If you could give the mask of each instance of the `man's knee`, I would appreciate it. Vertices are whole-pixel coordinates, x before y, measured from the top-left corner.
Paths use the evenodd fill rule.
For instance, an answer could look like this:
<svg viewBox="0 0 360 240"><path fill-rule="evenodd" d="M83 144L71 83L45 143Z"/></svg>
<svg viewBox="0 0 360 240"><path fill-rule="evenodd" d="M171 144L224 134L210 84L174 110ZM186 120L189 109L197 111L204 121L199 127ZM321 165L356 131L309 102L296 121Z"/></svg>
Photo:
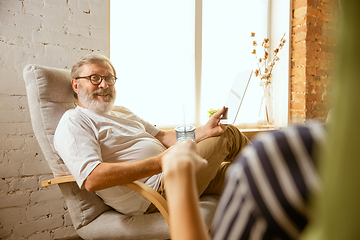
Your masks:
<svg viewBox="0 0 360 240"><path fill-rule="evenodd" d="M230 148L231 147L235 147L235 148L240 150L244 147L250 142L246 136L236 127L233 125L228 125L227 129L224 133L224 137L228 139Z"/></svg>
<svg viewBox="0 0 360 240"><path fill-rule="evenodd" d="M233 125L228 125L227 130L222 134L218 136L209 138L201 142L197 146L197 150L200 155L205 158L215 155L222 155L227 159L229 160L235 157L243 148L249 141L245 135L236 127Z"/></svg>

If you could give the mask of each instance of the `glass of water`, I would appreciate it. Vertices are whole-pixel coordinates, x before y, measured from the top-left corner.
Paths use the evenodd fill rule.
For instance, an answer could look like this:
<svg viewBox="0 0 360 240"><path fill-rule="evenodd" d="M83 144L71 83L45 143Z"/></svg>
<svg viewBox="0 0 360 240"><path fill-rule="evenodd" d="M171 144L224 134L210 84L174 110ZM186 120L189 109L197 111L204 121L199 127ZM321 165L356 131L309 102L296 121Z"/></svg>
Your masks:
<svg viewBox="0 0 360 240"><path fill-rule="evenodd" d="M176 142L184 141L188 139L193 140L191 141L196 142L195 137L195 127L190 125L191 126L179 126L175 127L176 135Z"/></svg>

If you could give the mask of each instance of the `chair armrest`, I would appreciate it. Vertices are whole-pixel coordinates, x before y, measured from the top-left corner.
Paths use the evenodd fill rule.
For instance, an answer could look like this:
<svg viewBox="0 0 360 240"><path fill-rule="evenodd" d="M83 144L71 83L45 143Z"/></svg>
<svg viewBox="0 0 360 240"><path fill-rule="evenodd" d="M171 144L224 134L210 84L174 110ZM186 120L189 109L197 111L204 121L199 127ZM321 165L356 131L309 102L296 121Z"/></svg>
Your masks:
<svg viewBox="0 0 360 240"><path fill-rule="evenodd" d="M159 193L152 188L145 184L139 181L135 181L121 186L126 187L139 193L145 197L153 203L157 208L163 216L170 227L169 217L169 213L168 209L167 202ZM44 181L41 183L42 187L58 184L70 182L75 182L74 176L70 175L66 175L68 176L64 176L51 179Z"/></svg>
<svg viewBox="0 0 360 240"><path fill-rule="evenodd" d="M168 208L167 201L155 190L142 182L138 181L134 181L134 182L127 184L121 185L135 191L139 193L144 196L154 204L163 216L168 224L169 228L170 226L169 212Z"/></svg>
<svg viewBox="0 0 360 240"><path fill-rule="evenodd" d="M75 182L75 180L72 175L66 175L68 176L64 176L51 179L44 181L41 182L41 186L43 187L47 187L48 186L62 183L71 182Z"/></svg>

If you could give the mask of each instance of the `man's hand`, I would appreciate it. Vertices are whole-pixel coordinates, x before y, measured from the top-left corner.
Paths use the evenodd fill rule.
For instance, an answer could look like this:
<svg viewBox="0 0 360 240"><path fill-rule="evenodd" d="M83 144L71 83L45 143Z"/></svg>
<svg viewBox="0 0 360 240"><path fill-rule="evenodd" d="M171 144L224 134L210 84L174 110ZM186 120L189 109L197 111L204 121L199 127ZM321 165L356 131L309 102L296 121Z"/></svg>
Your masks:
<svg viewBox="0 0 360 240"><path fill-rule="evenodd" d="M162 156L162 168L164 175L170 175L182 173L187 172L193 174L198 171L206 167L207 165L207 161L199 156L196 152L196 145L190 140L183 142L178 142L172 147L167 150Z"/></svg>
<svg viewBox="0 0 360 240"><path fill-rule="evenodd" d="M217 113L213 114L205 125L200 127L196 129L195 135L196 137L196 141L199 142L209 137L217 136L222 134L227 128L227 125L225 125L220 123L221 118L225 111L225 107L222 107Z"/></svg>

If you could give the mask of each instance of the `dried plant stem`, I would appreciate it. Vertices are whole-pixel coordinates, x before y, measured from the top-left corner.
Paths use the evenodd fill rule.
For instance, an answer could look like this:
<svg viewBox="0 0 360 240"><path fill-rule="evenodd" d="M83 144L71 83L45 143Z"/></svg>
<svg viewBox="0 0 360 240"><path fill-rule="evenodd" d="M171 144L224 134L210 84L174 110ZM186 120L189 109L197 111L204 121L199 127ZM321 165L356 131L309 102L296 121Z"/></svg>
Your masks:
<svg viewBox="0 0 360 240"><path fill-rule="evenodd" d="M268 57L270 56L269 52L270 40L266 37L262 43L263 51L263 57L258 58L257 53L255 48L257 45L256 41L253 41L254 50L253 50L252 54L254 54L256 59L257 59L257 67L258 67L255 71L255 76L257 77L259 76L261 80L260 84L262 85L266 85L271 83L271 79L274 66L277 60L278 61L279 61L279 57L277 56L279 52L283 47L286 41L285 38L285 32L283 36L280 40L280 42L278 46L273 51L271 55L271 59ZM255 33L251 33L251 37L255 37Z"/></svg>

